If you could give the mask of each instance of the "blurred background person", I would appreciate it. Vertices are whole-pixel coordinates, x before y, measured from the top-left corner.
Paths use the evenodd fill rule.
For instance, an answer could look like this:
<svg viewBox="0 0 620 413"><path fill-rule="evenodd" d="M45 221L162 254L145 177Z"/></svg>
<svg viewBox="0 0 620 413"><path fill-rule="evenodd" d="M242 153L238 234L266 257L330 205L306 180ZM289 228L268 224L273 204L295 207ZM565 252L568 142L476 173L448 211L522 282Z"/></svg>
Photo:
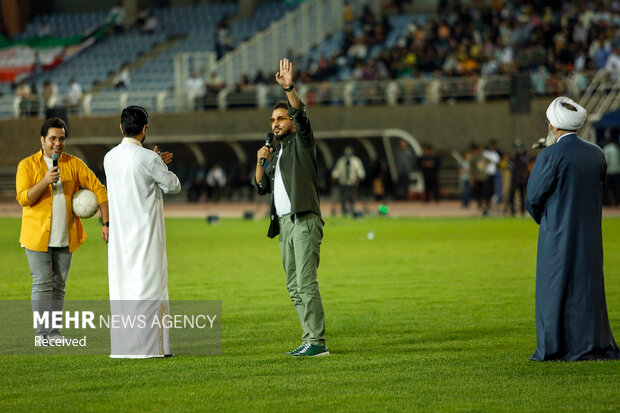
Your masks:
<svg viewBox="0 0 620 413"><path fill-rule="evenodd" d="M399 141L399 146L394 153L396 169L398 178L397 179L395 195L398 200L408 200L410 178L410 174L415 171L416 161L416 155L408 142L403 139Z"/></svg>
<svg viewBox="0 0 620 413"><path fill-rule="evenodd" d="M515 197L516 192L519 191L519 203L521 216L525 216L525 202L526 188L529 175L528 164L528 157L525 148L520 140L516 140L514 145L515 151L508 163L508 168L511 172L510 179L510 190L508 200L511 215L515 216L516 212Z"/></svg>
<svg viewBox="0 0 620 413"><path fill-rule="evenodd" d="M485 217L488 213L490 206L490 196L487 196L491 190L489 188L489 181L487 171L487 166L490 161L483 154L483 149L481 144L472 144L472 159L470 168L473 191L473 195L477 202L478 208Z"/></svg>
<svg viewBox="0 0 620 413"><path fill-rule="evenodd" d="M204 108L204 101L206 90L205 80L201 77L197 71L193 71L191 76L187 79L186 90L190 104L194 110L199 110Z"/></svg>
<svg viewBox="0 0 620 413"><path fill-rule="evenodd" d="M425 189L424 198L424 202L430 202L431 194L436 203L440 201L440 192L439 173L441 166L441 160L432 144L422 144L423 155L420 159L420 165L424 180Z"/></svg>
<svg viewBox="0 0 620 413"><path fill-rule="evenodd" d="M69 91L67 97L68 109L71 114L77 114L79 111L79 107L83 94L82 88L80 84L72 77L69 82Z"/></svg>
<svg viewBox="0 0 620 413"><path fill-rule="evenodd" d="M226 175L224 169L217 163L215 163L208 172L206 176L206 181L208 194L209 198L217 203L224 194L226 183Z"/></svg>
<svg viewBox="0 0 620 413"><path fill-rule="evenodd" d="M469 208L469 204L471 200L471 194L472 190L471 186L471 164L472 156L471 147L469 147L462 156L458 151L455 150L451 153L457 162L459 169L459 191L462 208Z"/></svg>
<svg viewBox="0 0 620 413"><path fill-rule="evenodd" d="M129 89L131 83L129 71L125 64L118 73L114 76L113 80L114 88L117 89Z"/></svg>
<svg viewBox="0 0 620 413"><path fill-rule="evenodd" d="M332 178L339 184L339 193L343 215L353 215L354 211L354 206L357 194L357 188L360 182L364 180L366 175L361 159L355 155L352 146L345 147L343 156L338 159L332 173Z"/></svg>
<svg viewBox="0 0 620 413"><path fill-rule="evenodd" d="M609 139L604 146L603 149L607 164L606 180L605 187L605 200L607 205L614 206L618 206L620 203L620 151L617 143Z"/></svg>
<svg viewBox="0 0 620 413"><path fill-rule="evenodd" d="M495 140L491 140L483 151L483 155L488 161L485 169L487 176L486 192L485 196L490 209L491 205L499 205L501 202L501 195L502 191L501 184L501 174L499 170L499 165L501 161L501 155L497 149L496 150L497 145Z"/></svg>

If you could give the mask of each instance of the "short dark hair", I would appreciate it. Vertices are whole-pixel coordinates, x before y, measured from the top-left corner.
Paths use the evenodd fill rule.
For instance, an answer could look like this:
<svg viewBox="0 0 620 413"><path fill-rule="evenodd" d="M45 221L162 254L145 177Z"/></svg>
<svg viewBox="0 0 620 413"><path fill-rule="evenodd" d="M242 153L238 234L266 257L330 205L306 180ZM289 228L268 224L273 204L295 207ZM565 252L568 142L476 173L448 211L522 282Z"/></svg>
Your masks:
<svg viewBox="0 0 620 413"><path fill-rule="evenodd" d="M65 137L67 137L68 133L67 126L65 122L61 119L56 117L52 118L50 118L46 120L43 124L41 128L41 135L42 137L46 137L50 128L56 128L63 129L65 132Z"/></svg>
<svg viewBox="0 0 620 413"><path fill-rule="evenodd" d="M285 101L279 101L275 103L272 109L273 110L280 109L284 109L288 110L288 103Z"/></svg>
<svg viewBox="0 0 620 413"><path fill-rule="evenodd" d="M123 130L124 134L129 137L133 137L138 135L142 132L143 128L149 124L149 119L147 111L143 107L135 105L126 107L122 112L121 117L121 123Z"/></svg>

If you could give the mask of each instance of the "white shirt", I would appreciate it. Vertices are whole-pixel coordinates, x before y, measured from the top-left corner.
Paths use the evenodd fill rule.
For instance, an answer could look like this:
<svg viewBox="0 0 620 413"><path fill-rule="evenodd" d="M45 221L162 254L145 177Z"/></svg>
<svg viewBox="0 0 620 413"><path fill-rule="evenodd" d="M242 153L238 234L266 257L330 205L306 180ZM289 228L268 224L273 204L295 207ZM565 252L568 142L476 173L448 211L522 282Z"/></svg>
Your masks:
<svg viewBox="0 0 620 413"><path fill-rule="evenodd" d="M349 186L356 185L365 178L365 171L361 161L358 157L353 155L349 156L344 156L339 158L332 173L332 177L338 180L339 185L347 185Z"/></svg>
<svg viewBox="0 0 620 413"><path fill-rule="evenodd" d="M58 182L52 184L52 191L53 195L52 202L52 217L50 229L49 247L65 247L69 246L67 223L67 208L61 179L59 178ZM44 155L45 162L50 170L53 166L53 160Z"/></svg>
<svg viewBox="0 0 620 413"><path fill-rule="evenodd" d="M486 174L490 176L497 174L497 165L500 163L501 159L499 155L496 151L492 150L483 150L483 156L489 160L485 169Z"/></svg>
<svg viewBox="0 0 620 413"><path fill-rule="evenodd" d="M81 86L76 82L75 82L70 85L69 94L68 92L69 103L73 105L74 105L78 104L83 94Z"/></svg>
<svg viewBox="0 0 620 413"><path fill-rule="evenodd" d="M218 187L224 187L226 184L226 177L224 171L221 167L216 168L211 168L208 173L206 179L208 185L213 187L217 186Z"/></svg>
<svg viewBox="0 0 620 413"><path fill-rule="evenodd" d="M204 96L205 92L205 84L204 80L200 77L190 77L187 81L186 89L191 98L197 97Z"/></svg>
<svg viewBox="0 0 620 413"><path fill-rule="evenodd" d="M607 175L616 174L620 174L620 151L616 143L609 143L604 146L603 150L607 163Z"/></svg>
<svg viewBox="0 0 620 413"><path fill-rule="evenodd" d="M291 213L291 202L283 182L280 166L280 161L284 154L284 145L282 145L280 149L280 153L277 162L275 170L274 185L274 201L276 212L279 217Z"/></svg>
<svg viewBox="0 0 620 413"><path fill-rule="evenodd" d="M613 53L608 56L604 68L610 71L620 71L620 55L616 54L617 53Z"/></svg>

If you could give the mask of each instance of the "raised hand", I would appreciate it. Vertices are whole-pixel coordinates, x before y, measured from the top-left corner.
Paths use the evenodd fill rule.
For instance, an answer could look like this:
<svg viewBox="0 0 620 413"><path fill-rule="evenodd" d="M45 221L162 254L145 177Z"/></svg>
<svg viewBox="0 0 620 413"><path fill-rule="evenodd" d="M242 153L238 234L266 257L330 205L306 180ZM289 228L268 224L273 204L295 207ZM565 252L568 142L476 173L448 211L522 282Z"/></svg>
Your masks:
<svg viewBox="0 0 620 413"><path fill-rule="evenodd" d="M284 89L290 87L293 83L293 64L286 58L280 60L279 71L275 76L277 83L281 85Z"/></svg>
<svg viewBox="0 0 620 413"><path fill-rule="evenodd" d="M158 147L156 144L153 150L154 150L155 154L156 152L162 159L165 164L169 164L172 160L173 156L173 153L169 152L160 152L158 151Z"/></svg>

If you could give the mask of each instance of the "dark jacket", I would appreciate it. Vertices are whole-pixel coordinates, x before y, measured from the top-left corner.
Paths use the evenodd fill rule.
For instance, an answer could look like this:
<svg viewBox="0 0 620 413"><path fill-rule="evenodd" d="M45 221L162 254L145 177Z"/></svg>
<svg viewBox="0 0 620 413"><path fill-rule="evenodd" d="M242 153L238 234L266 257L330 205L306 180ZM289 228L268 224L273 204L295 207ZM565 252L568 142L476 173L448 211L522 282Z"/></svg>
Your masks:
<svg viewBox="0 0 620 413"><path fill-rule="evenodd" d="M306 213L314 213L321 217L319 199L316 157L316 147L315 138L303 104L299 110L293 108L289 105L288 111L294 122L296 131L283 139L282 144L284 155L280 161L280 168L284 185L291 202L291 215L294 216ZM277 150L269 163L265 165L265 173L258 184L253 176L252 183L260 195L271 193L270 218L271 222L268 233L268 237L272 238L279 234L279 223L275 208L273 193L276 164L281 152Z"/></svg>

